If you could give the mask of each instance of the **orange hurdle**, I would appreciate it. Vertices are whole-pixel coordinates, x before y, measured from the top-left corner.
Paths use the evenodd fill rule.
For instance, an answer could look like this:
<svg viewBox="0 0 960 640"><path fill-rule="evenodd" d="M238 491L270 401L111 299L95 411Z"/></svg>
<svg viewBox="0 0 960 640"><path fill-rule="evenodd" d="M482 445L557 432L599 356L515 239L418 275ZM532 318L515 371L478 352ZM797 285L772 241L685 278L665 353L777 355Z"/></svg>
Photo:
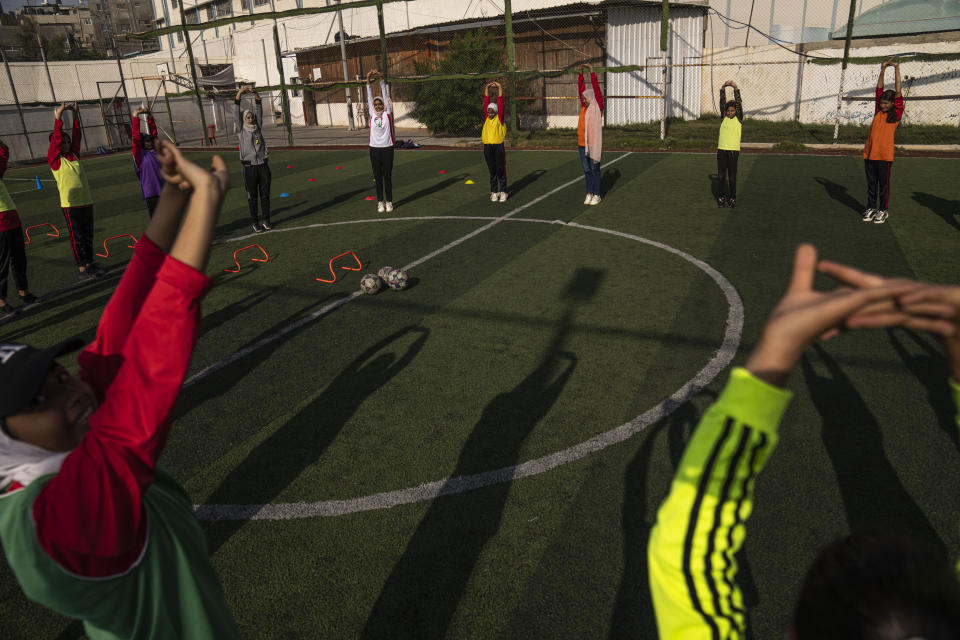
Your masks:
<svg viewBox="0 0 960 640"><path fill-rule="evenodd" d="M58 228L51 223L43 223L41 224L33 225L26 228L25 232L26 238L25 245L29 245L31 241L30 234L30 230L35 228L47 226L51 227L54 231L53 233L47 232L46 235L50 237L60 237L60 233Z"/></svg>
<svg viewBox="0 0 960 640"><path fill-rule="evenodd" d="M133 240L134 244L126 246L133 249L137 241L137 240L132 234L126 233L128 234L122 234L110 237L104 240L104 249L105 253L101 254L99 253L95 254L99 257L105 258L109 257L109 250L107 247L107 242L111 240L124 237L128 237Z"/></svg>
<svg viewBox="0 0 960 640"><path fill-rule="evenodd" d="M224 269L224 272L238 273L241 269L239 262L237 259L237 254L247 249L257 247L263 254L264 258L250 258L251 261L266 262L269 260L269 256L260 244L253 244L239 249L234 252L233 257L236 265L236 269Z"/></svg>
<svg viewBox="0 0 960 640"><path fill-rule="evenodd" d="M357 263L357 267L341 266L341 269L353 271L360 271L362 268L362 263L353 251L348 251L330 259L328 266L333 279L325 279L317 277L316 280L325 283L332 283L336 281L337 277L333 269L333 262L340 258L347 255L351 255Z"/></svg>

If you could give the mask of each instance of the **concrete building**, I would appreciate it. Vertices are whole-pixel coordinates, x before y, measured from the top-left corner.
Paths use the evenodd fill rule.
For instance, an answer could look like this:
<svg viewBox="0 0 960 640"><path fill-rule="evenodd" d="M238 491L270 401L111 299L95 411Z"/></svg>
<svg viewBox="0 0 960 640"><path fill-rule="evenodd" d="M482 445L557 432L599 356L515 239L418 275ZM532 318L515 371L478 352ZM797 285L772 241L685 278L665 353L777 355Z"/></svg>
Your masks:
<svg viewBox="0 0 960 640"><path fill-rule="evenodd" d="M112 49L115 43L122 56L133 53L159 51L160 43L158 39L140 40L127 40L121 36L129 33L149 31L155 27L154 6L152 0L88 0L88 4L101 33L104 47Z"/></svg>
<svg viewBox="0 0 960 640"><path fill-rule="evenodd" d="M67 51L77 47L93 49L97 42L95 27L89 7L78 5L68 5L62 4L58 1L52 4L47 2L37 6L24 6L19 15L19 21L21 25L28 22L35 24L38 32L43 39L61 42Z"/></svg>

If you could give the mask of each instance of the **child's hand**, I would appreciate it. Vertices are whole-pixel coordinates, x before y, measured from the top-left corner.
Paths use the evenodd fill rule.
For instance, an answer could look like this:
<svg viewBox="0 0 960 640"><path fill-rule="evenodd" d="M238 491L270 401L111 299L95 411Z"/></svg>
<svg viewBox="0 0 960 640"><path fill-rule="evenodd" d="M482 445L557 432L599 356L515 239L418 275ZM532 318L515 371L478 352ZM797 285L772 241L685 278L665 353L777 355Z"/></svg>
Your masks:
<svg viewBox="0 0 960 640"><path fill-rule="evenodd" d="M55 115L56 119L62 119L62 115L64 110L68 108L66 102L62 102L58 108L57 107L56 113Z"/></svg>
<svg viewBox="0 0 960 640"><path fill-rule="evenodd" d="M162 174L166 182L184 191L192 190L209 192L215 194L219 201L228 189L230 184L229 173L224 162L219 155L213 157L210 170L205 170L185 158L180 150L170 143L162 140L159 144L159 157L162 169Z"/></svg>
<svg viewBox="0 0 960 640"><path fill-rule="evenodd" d="M866 313L895 309L897 298L920 289L919 283L900 280L883 281L860 288L843 287L829 292L820 292L813 289L813 281L817 264L817 253L813 245L803 244L797 248L791 280L786 293L770 314L761 338L745 366L756 376L781 387L791 371L808 346L818 339L828 339L840 333L841 329L870 326L865 324L851 324L850 320ZM907 313L899 316L887 316L883 323L874 326L906 326Z"/></svg>

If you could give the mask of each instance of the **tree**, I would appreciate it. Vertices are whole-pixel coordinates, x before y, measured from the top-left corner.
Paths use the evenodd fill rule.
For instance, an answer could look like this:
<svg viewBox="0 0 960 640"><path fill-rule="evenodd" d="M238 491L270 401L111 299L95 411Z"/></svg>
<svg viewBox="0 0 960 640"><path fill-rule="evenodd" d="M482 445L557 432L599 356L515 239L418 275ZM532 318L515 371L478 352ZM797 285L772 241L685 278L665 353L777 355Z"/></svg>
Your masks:
<svg viewBox="0 0 960 640"><path fill-rule="evenodd" d="M413 83L409 85L415 106L410 114L436 134L477 134L483 126L483 116L481 112L482 92L489 79L483 78L475 79L464 78L433 82ZM504 70L504 54L502 44L485 30L481 29L454 37L442 60L414 64L417 75L458 74Z"/></svg>

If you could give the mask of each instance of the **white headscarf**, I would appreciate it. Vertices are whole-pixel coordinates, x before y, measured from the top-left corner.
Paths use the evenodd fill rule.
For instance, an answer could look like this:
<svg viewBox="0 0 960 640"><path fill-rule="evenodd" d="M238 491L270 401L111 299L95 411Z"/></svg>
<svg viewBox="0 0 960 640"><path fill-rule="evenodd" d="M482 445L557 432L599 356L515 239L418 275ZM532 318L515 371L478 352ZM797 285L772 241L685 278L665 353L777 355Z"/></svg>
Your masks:
<svg viewBox="0 0 960 640"><path fill-rule="evenodd" d="M602 149L602 117L593 89L587 89L583 91L583 97L589 100L589 104L586 109L584 128L585 132L586 152L588 156L595 162L599 162L601 157Z"/></svg>
<svg viewBox="0 0 960 640"><path fill-rule="evenodd" d="M70 452L52 452L37 446L14 439L0 431L0 488L5 487L15 481L25 486L40 477L58 472L64 460Z"/></svg>
<svg viewBox="0 0 960 640"><path fill-rule="evenodd" d="M491 102L487 107L487 111L491 110L495 113L498 113L498 108L497 104Z"/></svg>

